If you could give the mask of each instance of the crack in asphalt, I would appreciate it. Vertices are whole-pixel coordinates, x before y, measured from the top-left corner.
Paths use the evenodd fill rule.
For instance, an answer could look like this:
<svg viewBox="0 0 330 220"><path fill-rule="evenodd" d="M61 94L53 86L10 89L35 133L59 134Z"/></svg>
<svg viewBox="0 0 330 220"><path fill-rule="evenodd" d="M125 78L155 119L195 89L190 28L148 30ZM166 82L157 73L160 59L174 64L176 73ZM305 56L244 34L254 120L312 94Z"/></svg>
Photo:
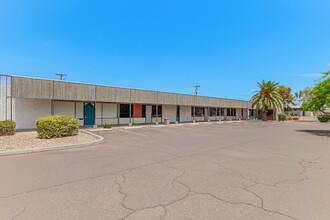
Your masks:
<svg viewBox="0 0 330 220"><path fill-rule="evenodd" d="M194 155L200 154L201 153L210 152L216 150L220 148L223 149L231 147L242 144L243 143L247 143L246 140L245 142L241 142L233 144L228 145L223 147L218 147L206 150L200 152L196 152L191 154L180 156L166 160L161 161L157 161L153 163L147 164L140 166L132 168L114 172L109 173L100 175L93 176L76 180L63 183L59 184L57 184L45 187L41 187L37 189L27 191L13 194L5 196L0 196L0 199L8 198L14 196L16 196L24 194L31 193L42 190L49 189L55 187L63 186L69 184L75 183L87 180L94 179L107 176L113 176L122 173L126 171L130 171L132 170L141 168L165 162L174 161L172 160L180 159ZM254 142L259 140L260 139L255 139L250 141L250 142ZM134 147L140 148L142 148L138 146ZM134 145L129 145L132 146ZM154 149L149 149L152 150ZM156 151L158 150L153 150Z"/></svg>
<svg viewBox="0 0 330 220"><path fill-rule="evenodd" d="M24 209L10 219L13 220L17 217L20 216L24 211L25 213L26 207L25 205Z"/></svg>
<svg viewBox="0 0 330 220"><path fill-rule="evenodd" d="M123 197L121 201L120 200L120 205L124 208L128 210L133 212L134 210L135 209L130 209L132 208L126 206L124 203L124 201L128 195L127 194L123 192L121 184L118 181L118 175L116 175L115 178L115 184L117 184L119 188L118 192L123 195ZM119 175L124 178L122 179L124 179L122 183L124 183L126 180L126 178L124 174Z"/></svg>
<svg viewBox="0 0 330 220"><path fill-rule="evenodd" d="M233 201L223 199L210 193L200 192L193 190L187 185L177 180L177 179L181 177L185 174L186 170L175 167L169 166L162 164L163 166L174 169L181 170L182 172L180 175L172 180L188 188L189 192L192 192L196 194L203 195L208 195L220 201L233 205L245 205L260 209L266 212L268 212L280 215L293 219L297 220L299 219L280 212L264 208L263 206L263 202L262 201L262 206L256 206L252 204L243 202L231 202ZM171 204L173 204L186 198L190 196L189 193L188 193L186 197L172 202ZM255 194L255 195L263 201L262 197L258 195ZM252 186L256 184L254 184L249 186L247 187L250 187ZM164 206L168 206L168 203L167 205Z"/></svg>
<svg viewBox="0 0 330 220"><path fill-rule="evenodd" d="M119 186L118 192L123 195L123 197L120 203L123 208L130 211L130 213L121 219L124 219L135 213L135 212L153 208L161 207L165 210L164 216L160 216L160 219L164 219L166 217L167 211L166 207L172 204L176 203L185 199L192 195L200 194L210 196L220 201L228 203L234 205L245 205L260 209L264 211L274 213L294 219L298 219L283 213L271 210L264 208L264 203L263 198L254 192L248 189L260 184L270 187L276 187L280 184L290 181L302 181L310 179L306 174L306 170L311 167L307 167L302 163L307 163L313 160L319 160L321 156L317 159L304 159L298 158L301 160L297 163L302 167L302 171L299 174L303 176L301 179L286 179L279 181L274 184L267 184L248 178L238 171L224 166L215 162L211 161L207 161L203 159L194 157L196 155L201 154L207 152L211 152L218 149L228 148L242 144L243 143L235 143L222 147L218 147L182 156L171 154L174 158L168 160L160 161L129 169L122 171L96 176L86 178L64 183L28 191L0 197L1 198L8 198L10 197L33 192L74 183L91 179L94 179L106 176L115 176L115 184ZM163 163L184 158L189 157L200 160L215 164L223 168L239 174L241 178L253 182L253 184L242 188L257 197L261 201L261 205L257 206L249 203L241 202L234 202L220 198L210 193L206 193L194 191L187 185L177 180L184 175L186 171L175 167L171 167L163 164ZM120 176L124 179L122 183L126 182L125 174L129 173L133 170L154 165L155 164L160 164L168 168L176 169L182 172L171 181L173 187L175 187L174 182L183 186L189 189L185 196L182 197L169 203L144 208L135 210L125 205L124 202L129 195L123 192L121 184L118 181L118 176ZM20 215L25 211L26 207L23 210L12 218L13 219ZM144 148L141 146L127 145L131 147ZM260 138L255 140L248 141L251 143L256 141L260 141ZM294 158L299 159L292 156L286 155L281 155L284 156ZM150 150L157 151L157 150L150 148L146 148ZM160 151L159 152L170 154L171 153Z"/></svg>
<svg viewBox="0 0 330 220"><path fill-rule="evenodd" d="M175 182L188 188L187 194L182 197L178 199L168 203L164 204L157 205L153 206L146 207L139 209L132 209L133 211L127 215L122 218L121 219L121 220L125 219L138 211L141 211L145 210L159 207L163 207L165 211L165 213L162 219L164 219L166 215L167 211L166 206L173 204L182 200L188 197L189 196L190 188L181 183L182 182L177 182L176 179L184 175L185 171L180 170L182 173L177 176L176 177L172 179L171 183L174 188L174 183L172 182ZM161 163L157 163L167 168L171 168L172 167L168 167ZM178 168L177 170L179 170Z"/></svg>

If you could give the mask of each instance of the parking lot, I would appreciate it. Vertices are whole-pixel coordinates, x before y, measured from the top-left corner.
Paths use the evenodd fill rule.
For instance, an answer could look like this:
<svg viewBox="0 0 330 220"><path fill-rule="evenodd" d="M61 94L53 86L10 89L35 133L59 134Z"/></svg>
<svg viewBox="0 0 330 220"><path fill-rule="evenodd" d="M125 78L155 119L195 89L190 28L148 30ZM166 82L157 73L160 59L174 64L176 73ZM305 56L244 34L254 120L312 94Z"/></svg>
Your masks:
<svg viewBox="0 0 330 220"><path fill-rule="evenodd" d="M330 219L330 149L329 124L322 124L314 122L249 122L243 121L228 123L208 123L195 125L159 126L130 129L121 129L94 132L106 138L103 143L85 148L12 156L0 156L0 219L220 219Z"/></svg>

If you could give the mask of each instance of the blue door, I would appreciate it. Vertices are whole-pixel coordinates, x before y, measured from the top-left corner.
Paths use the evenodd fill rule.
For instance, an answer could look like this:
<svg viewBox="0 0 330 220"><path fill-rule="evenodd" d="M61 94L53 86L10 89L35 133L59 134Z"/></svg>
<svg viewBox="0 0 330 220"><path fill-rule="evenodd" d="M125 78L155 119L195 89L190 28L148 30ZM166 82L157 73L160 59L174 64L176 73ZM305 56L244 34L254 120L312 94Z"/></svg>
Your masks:
<svg viewBox="0 0 330 220"><path fill-rule="evenodd" d="M84 110L84 125L94 125L94 118L95 108L93 104L89 103L85 103Z"/></svg>

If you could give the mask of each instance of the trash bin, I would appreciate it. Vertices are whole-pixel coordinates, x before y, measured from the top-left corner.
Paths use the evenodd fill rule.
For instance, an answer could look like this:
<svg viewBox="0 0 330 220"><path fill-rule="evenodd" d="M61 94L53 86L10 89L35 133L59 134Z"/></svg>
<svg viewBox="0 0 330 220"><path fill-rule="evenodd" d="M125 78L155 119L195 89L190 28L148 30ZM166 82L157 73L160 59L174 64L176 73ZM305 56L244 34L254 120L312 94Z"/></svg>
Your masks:
<svg viewBox="0 0 330 220"><path fill-rule="evenodd" d="M170 119L166 118L164 118L164 123L165 125L169 125L170 123Z"/></svg>

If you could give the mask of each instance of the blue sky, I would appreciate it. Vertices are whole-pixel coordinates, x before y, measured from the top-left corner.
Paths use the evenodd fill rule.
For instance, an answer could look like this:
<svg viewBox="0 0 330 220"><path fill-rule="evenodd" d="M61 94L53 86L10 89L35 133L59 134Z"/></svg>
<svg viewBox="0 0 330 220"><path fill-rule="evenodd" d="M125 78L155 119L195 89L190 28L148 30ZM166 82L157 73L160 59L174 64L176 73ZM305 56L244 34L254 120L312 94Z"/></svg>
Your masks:
<svg viewBox="0 0 330 220"><path fill-rule="evenodd" d="M283 85L292 87L294 91L313 85L313 80L317 79L319 73L330 69L330 1L291 0L209 1L174 1L170 0L164 1L74 1L66 0L46 1L0 0L0 73L44 78L57 79L54 73L68 73L66 80L126 87L191 94L195 93L192 85L201 84L199 95L249 100L256 88L256 82L264 80L278 81Z"/></svg>

